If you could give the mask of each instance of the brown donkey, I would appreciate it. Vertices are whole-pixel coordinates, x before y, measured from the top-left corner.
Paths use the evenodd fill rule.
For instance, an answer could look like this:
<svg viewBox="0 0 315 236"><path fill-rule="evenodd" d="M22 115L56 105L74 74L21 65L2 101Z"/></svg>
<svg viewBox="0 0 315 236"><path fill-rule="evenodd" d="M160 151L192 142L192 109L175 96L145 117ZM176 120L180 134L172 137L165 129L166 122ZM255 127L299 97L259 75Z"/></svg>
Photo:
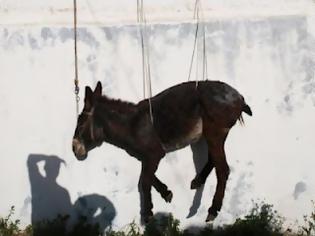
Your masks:
<svg viewBox="0 0 315 236"><path fill-rule="evenodd" d="M139 186L139 191L143 201L141 215L146 223L153 215L152 211L151 186L155 188L168 203L172 200L172 193L165 184L160 181L155 175L160 161L167 153L184 147L196 141L202 137L206 139L208 146L208 161L200 173L195 176L191 183L191 189L196 189L203 185L212 169L215 168L217 179L217 185L212 204L208 211L207 221L214 220L221 208L229 172L229 167L227 163L224 148L224 144L230 129L238 120L243 121L241 113L244 112L252 116L251 109L245 102L243 97L232 87L222 82L216 81L201 81L197 87L195 82L188 82L176 85L151 98L153 114L153 124L150 118L148 99L141 101L137 104L111 99L106 96L102 95L102 85L98 82L94 93L89 86L85 88L84 108L78 119L77 125L73 139L73 152L78 160L85 160L89 151L105 142L110 143L125 150L128 154L137 158L142 164Z"/></svg>

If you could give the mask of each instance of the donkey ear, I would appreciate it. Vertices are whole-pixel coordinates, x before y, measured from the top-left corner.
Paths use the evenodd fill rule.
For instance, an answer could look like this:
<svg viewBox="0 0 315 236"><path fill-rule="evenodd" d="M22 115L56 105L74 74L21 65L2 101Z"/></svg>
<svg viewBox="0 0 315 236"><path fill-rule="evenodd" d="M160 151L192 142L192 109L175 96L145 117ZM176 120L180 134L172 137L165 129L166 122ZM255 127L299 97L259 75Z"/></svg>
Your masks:
<svg viewBox="0 0 315 236"><path fill-rule="evenodd" d="M88 110L92 105L93 101L93 93L92 89L88 86L86 86L85 89L85 96L84 100L85 106Z"/></svg>
<svg viewBox="0 0 315 236"><path fill-rule="evenodd" d="M100 81L99 82L98 80L97 85L94 91L94 95L97 96L101 96L102 94L102 85Z"/></svg>

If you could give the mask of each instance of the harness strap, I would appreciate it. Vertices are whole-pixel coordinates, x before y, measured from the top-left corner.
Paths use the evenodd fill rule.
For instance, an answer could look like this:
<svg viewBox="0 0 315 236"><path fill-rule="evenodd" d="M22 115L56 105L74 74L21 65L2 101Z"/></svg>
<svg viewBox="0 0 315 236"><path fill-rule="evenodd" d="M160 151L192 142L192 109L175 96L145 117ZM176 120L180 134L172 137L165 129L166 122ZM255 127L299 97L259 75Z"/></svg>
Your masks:
<svg viewBox="0 0 315 236"><path fill-rule="evenodd" d="M94 124L93 116L94 112L94 108L91 108L93 109L89 112L83 112L84 115L88 116L87 120L81 127L80 125L80 130L83 130L81 131L79 131L79 136L81 136L84 129L89 125L89 130L92 142L93 141L95 141Z"/></svg>
<svg viewBox="0 0 315 236"><path fill-rule="evenodd" d="M91 110L90 120L91 118L90 125L90 134L92 141L95 141L94 128L94 120L92 116L94 111L94 108L92 112Z"/></svg>

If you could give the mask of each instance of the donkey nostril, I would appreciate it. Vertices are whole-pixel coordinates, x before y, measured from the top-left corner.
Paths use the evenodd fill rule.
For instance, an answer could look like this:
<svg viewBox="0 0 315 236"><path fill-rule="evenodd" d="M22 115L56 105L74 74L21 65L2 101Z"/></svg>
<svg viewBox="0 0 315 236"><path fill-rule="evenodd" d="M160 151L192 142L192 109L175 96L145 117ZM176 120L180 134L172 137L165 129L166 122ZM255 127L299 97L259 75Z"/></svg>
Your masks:
<svg viewBox="0 0 315 236"><path fill-rule="evenodd" d="M72 145L73 151L76 157L78 158L85 157L86 155L86 150L84 145L77 139L73 139Z"/></svg>

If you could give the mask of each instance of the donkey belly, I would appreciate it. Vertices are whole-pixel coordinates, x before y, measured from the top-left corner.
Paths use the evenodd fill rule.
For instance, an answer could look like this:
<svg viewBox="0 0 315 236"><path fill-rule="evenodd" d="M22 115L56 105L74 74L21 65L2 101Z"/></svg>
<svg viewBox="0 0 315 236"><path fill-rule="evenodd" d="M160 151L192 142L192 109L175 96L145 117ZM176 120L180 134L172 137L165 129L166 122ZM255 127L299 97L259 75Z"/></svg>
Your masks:
<svg viewBox="0 0 315 236"><path fill-rule="evenodd" d="M163 150L164 148L165 152L170 152L183 148L192 143L196 142L201 138L202 134L203 127L202 120L200 117L195 124L184 134L179 136L175 136L170 139L166 141L162 142Z"/></svg>

